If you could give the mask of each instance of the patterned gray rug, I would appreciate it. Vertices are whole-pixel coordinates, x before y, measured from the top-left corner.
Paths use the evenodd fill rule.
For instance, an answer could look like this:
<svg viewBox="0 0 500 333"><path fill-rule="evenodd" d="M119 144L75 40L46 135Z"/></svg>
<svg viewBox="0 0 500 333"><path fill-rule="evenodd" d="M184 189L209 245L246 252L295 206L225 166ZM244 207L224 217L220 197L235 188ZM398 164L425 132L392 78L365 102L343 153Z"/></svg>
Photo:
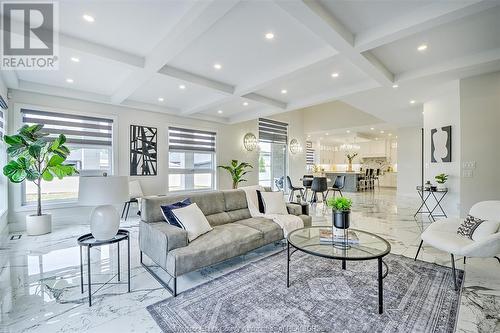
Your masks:
<svg viewBox="0 0 500 333"><path fill-rule="evenodd" d="M286 289L286 252L281 252L245 266L219 278L147 307L156 322L164 332L454 332L460 297L453 289L450 268L391 254L384 259L389 268L389 274L384 280L384 314L378 315L377 261L347 262L347 270L342 271L340 261L321 258L297 252L292 257L290 272L291 287ZM457 269L460 287L463 280L463 271Z"/></svg>

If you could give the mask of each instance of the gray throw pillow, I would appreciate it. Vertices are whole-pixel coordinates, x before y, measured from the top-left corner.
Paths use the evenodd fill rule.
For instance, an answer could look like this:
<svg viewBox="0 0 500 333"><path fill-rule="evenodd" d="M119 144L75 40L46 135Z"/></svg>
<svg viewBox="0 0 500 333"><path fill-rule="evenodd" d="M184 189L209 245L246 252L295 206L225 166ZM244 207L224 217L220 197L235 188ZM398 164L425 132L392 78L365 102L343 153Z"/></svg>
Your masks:
<svg viewBox="0 0 500 333"><path fill-rule="evenodd" d="M471 215L467 215L465 219L460 225L457 230L457 234L467 237L471 239L474 232L479 225L485 221L483 220L475 217Z"/></svg>

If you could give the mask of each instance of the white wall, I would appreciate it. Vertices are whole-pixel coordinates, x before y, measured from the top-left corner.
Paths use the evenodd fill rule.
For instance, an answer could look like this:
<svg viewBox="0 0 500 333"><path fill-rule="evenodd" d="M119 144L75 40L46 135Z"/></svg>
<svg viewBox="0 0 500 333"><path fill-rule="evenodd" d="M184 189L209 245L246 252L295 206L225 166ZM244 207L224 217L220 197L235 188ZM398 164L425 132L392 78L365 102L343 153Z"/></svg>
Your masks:
<svg viewBox="0 0 500 333"><path fill-rule="evenodd" d="M7 199L8 195L8 180L0 170L0 239L2 238L1 235L8 233L7 223L8 209L8 203ZM4 148L3 139L0 143L0 165L7 161L6 152ZM4 83L0 77L0 94L8 104L7 93L7 89ZM4 127L4 131L8 130L8 110L3 110L5 120ZM0 167L4 166L2 164Z"/></svg>
<svg viewBox="0 0 500 333"><path fill-rule="evenodd" d="M461 121L462 126L461 133L461 144L462 176L465 170L464 162L475 162L475 169L470 169L472 177L463 177L460 182L461 190L461 213L465 216L473 204L479 201L495 199L500 201L500 150L499 146L500 140L500 72L496 72L464 79L460 83Z"/></svg>
<svg viewBox="0 0 500 333"><path fill-rule="evenodd" d="M435 185L435 175L442 173L448 174L449 178L446 184L450 192L447 195L442 204L448 216L460 216L460 210L459 206L460 202L460 136L461 126L460 117L460 106L459 85L459 81L452 81L440 95L424 103L424 181L430 180ZM437 163L431 163L430 138L431 129L442 127L452 125L452 162L448 163L439 162Z"/></svg>
<svg viewBox="0 0 500 333"><path fill-rule="evenodd" d="M217 165L228 164L231 159L245 160L257 167L258 157L258 152L247 153L243 148L242 139L245 133L250 132L257 134L257 121L251 121L233 125L228 125L205 121L117 106L90 102L13 90L12 97L9 102L12 107L16 104L28 104L63 110L67 112L82 112L116 116L118 125L118 154L117 159L119 175L129 175L129 128L130 124L154 126L158 128L158 176L132 177L130 179L139 179L145 195L167 193L168 166L167 149L167 126L176 125L217 131ZM11 231L24 229L25 215L34 213L32 211L19 207L20 185L10 184L9 199L9 219ZM54 224L86 223L90 208L84 207L54 208L45 210L53 215ZM218 189L231 189L232 181L225 170L219 169L217 173ZM248 174L248 184L256 184L258 180L258 171ZM14 124L14 118L19 119L20 115L10 111L10 124Z"/></svg>
<svg viewBox="0 0 500 333"><path fill-rule="evenodd" d="M421 176L421 127L408 127L404 128L399 128L397 132L397 196L407 196L416 197L416 186L420 184Z"/></svg>

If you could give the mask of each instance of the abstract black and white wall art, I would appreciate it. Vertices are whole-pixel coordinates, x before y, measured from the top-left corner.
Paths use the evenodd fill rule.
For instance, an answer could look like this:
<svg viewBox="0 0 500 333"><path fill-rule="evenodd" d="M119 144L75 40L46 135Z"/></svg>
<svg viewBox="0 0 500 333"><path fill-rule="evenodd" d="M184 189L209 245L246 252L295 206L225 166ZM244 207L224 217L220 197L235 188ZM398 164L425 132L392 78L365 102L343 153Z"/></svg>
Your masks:
<svg viewBox="0 0 500 333"><path fill-rule="evenodd" d="M452 162L452 147L451 126L446 126L439 128L431 129L431 163L446 162Z"/></svg>
<svg viewBox="0 0 500 333"><path fill-rule="evenodd" d="M157 128L148 126L130 125L130 176L153 176L157 175Z"/></svg>

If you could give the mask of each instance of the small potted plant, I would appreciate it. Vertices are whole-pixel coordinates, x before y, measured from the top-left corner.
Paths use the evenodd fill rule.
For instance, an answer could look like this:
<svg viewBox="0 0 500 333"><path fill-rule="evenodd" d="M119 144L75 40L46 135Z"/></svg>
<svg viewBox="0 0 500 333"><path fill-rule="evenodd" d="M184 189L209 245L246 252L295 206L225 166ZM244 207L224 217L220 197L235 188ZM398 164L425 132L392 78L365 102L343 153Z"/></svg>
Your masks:
<svg viewBox="0 0 500 333"><path fill-rule="evenodd" d="M444 185L446 182L448 178L448 175L443 173L442 173L435 176L436 182L438 183L437 187L437 191L438 190L442 191L447 190L446 186Z"/></svg>
<svg viewBox="0 0 500 333"><path fill-rule="evenodd" d="M237 160L232 160L230 165L224 166L217 166L226 170L230 173L233 183L232 182L233 189L237 189L240 182L243 182L247 180L243 178L244 175L248 173L247 168L254 168L249 163L243 162L239 163L239 161Z"/></svg>
<svg viewBox="0 0 500 333"><path fill-rule="evenodd" d="M333 224L336 228L341 229L348 229L350 225L350 211L352 204L352 200L348 198L344 197L340 197L336 198L329 198L327 201L327 206L332 208L332 216Z"/></svg>
<svg viewBox="0 0 500 333"><path fill-rule="evenodd" d="M43 125L37 124L35 125L25 125L19 129L18 134L10 136L4 135L4 141L8 145L7 152L11 159L3 168L3 173L12 183L20 183L26 180L34 183L37 188L37 209L36 214L26 216L26 228L28 235L39 235L51 232L51 215L46 213L42 214L42 181L51 181L56 177L60 179L66 176L70 176L78 173L73 165L64 163L71 151L63 144L67 141L64 135L60 134L58 138L52 139L46 138L49 134L42 131Z"/></svg>

